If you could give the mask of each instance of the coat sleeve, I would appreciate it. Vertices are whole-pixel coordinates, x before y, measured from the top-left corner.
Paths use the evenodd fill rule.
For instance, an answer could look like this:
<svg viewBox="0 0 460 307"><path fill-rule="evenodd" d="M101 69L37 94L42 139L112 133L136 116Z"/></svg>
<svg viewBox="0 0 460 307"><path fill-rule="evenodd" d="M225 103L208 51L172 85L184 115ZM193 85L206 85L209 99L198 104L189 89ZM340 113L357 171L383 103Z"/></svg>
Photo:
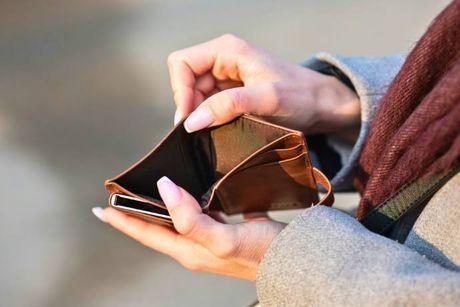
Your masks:
<svg viewBox="0 0 460 307"><path fill-rule="evenodd" d="M318 71L323 72L332 67L340 72L341 77L338 78L352 86L360 100L361 106L361 125L358 139L354 144L350 144L331 134L324 136L326 142L329 146L328 150L333 149L341 158L336 160L341 164L335 167L327 166L329 167L338 170L335 174L328 174L336 191L351 189L351 177L350 172L356 163L361 150L369 128L377 108L380 100L386 92L389 85L399 71L404 60L404 56L400 55L376 57L354 57L336 56L323 52L315 55L302 63L302 66ZM316 139L324 143L324 138L310 138L309 145L310 149L319 148L324 148L324 146L315 146ZM313 160L319 161L322 153L317 151L313 153ZM318 165L320 169L322 165Z"/></svg>
<svg viewBox="0 0 460 307"><path fill-rule="evenodd" d="M337 210L322 206L317 206L306 210L288 225L274 240L259 267L256 283L258 297L262 306L319 306L323 305L346 306L375 306L402 305L419 306L460 305L460 272L446 269L427 259L418 253L403 245L368 231L355 219Z"/></svg>

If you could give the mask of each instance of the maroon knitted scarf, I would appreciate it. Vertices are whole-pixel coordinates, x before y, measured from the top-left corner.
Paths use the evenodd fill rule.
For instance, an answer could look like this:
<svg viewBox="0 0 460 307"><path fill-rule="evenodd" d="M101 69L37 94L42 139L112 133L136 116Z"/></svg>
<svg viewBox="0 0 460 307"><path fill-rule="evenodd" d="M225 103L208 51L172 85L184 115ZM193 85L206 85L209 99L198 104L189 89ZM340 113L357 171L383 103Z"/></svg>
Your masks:
<svg viewBox="0 0 460 307"><path fill-rule="evenodd" d="M356 216L360 219L407 183L416 178L451 167L458 160L460 153L460 0L455 0L437 16L421 39L410 53L400 71L383 97L371 127L356 169L355 186L363 196Z"/></svg>

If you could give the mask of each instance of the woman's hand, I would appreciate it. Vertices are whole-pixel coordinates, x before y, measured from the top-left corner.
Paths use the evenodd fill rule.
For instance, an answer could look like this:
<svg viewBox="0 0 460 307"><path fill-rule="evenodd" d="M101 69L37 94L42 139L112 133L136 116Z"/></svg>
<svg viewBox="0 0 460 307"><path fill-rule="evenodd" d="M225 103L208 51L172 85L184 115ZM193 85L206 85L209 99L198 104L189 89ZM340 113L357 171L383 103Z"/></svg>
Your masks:
<svg viewBox="0 0 460 307"><path fill-rule="evenodd" d="M309 133L337 131L358 126L360 121L360 107L358 98L353 91L336 79L277 58L239 38L232 35L224 35L208 42L185 49L174 52L169 56L168 61L171 83L177 108L175 122L190 114L185 123L185 128L190 132L214 125L222 124L244 113L248 113L265 117L274 122Z"/></svg>
<svg viewBox="0 0 460 307"><path fill-rule="evenodd" d="M271 220L265 215L257 214L246 216L246 222L234 225L224 224L203 213L195 199L187 192L173 183L166 177L162 177L157 184L162 198L167 207L173 221L175 229L164 226L149 223L122 213L111 208L94 208L93 212L100 219L148 247L171 256L187 268L196 271L204 271L232 276L251 280L255 280L258 265L275 236L284 228L285 224Z"/></svg>
<svg viewBox="0 0 460 307"><path fill-rule="evenodd" d="M190 132L210 126L224 123L243 113L247 113L267 117L272 121L309 133L342 130L359 125L359 100L352 91L336 79L284 61L269 54L232 35L225 35L206 43L172 53L168 59L171 82L177 107L175 122L190 114L185 123L185 128ZM205 271L254 280L258 265L277 234L284 228L285 224L270 220L266 214L245 215L246 222L234 225L225 224L203 213L198 203L189 193L177 186L164 176L157 184L162 198L172 218L175 229L146 222L110 208L94 208L93 212L102 220L147 246L172 257L191 270Z"/></svg>

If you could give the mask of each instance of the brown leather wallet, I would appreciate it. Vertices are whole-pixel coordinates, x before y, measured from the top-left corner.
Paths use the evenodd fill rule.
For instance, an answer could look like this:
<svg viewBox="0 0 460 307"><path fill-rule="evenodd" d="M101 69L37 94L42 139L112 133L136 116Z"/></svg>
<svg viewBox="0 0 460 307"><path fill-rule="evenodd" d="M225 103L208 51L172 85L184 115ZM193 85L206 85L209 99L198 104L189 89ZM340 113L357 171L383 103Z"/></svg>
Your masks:
<svg viewBox="0 0 460 307"><path fill-rule="evenodd" d="M249 115L243 115L226 124L191 133L186 132L182 121L148 154L128 169L115 177L105 181L105 187L110 193L109 205L117 209L139 217L162 223L171 224L171 220L155 184L162 176L166 176L192 194L205 212L217 210L229 214L300 208L304 208L317 204L332 205L334 199L331 186L325 175L312 166L309 156L305 139L302 132L275 125ZM317 184L322 185L327 192L320 201L318 194Z"/></svg>

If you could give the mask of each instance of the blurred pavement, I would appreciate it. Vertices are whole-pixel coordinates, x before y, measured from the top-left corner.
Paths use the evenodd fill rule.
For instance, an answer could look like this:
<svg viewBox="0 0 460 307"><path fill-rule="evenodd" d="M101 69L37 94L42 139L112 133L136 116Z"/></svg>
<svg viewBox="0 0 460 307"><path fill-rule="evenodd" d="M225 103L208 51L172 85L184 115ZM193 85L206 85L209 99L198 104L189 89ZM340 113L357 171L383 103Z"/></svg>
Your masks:
<svg viewBox="0 0 460 307"><path fill-rule="evenodd" d="M91 207L104 204L107 199L102 182L136 160L154 145L172 125L173 109L165 61L169 52L207 40L228 32L237 34L296 63L319 49L342 54L374 55L407 52L435 15L446 5L447 1L412 0L398 1L157 1L134 0L26 1L3 0L0 8L0 167L3 175L0 181L1 205L0 306L46 306L50 307L81 306L239 306L249 304L255 297L255 288L251 283L209 274L189 272L166 257L143 247L99 222L90 212ZM337 196L337 204L348 211L356 204L357 196L351 193ZM283 212L276 215L288 221L297 212Z"/></svg>

